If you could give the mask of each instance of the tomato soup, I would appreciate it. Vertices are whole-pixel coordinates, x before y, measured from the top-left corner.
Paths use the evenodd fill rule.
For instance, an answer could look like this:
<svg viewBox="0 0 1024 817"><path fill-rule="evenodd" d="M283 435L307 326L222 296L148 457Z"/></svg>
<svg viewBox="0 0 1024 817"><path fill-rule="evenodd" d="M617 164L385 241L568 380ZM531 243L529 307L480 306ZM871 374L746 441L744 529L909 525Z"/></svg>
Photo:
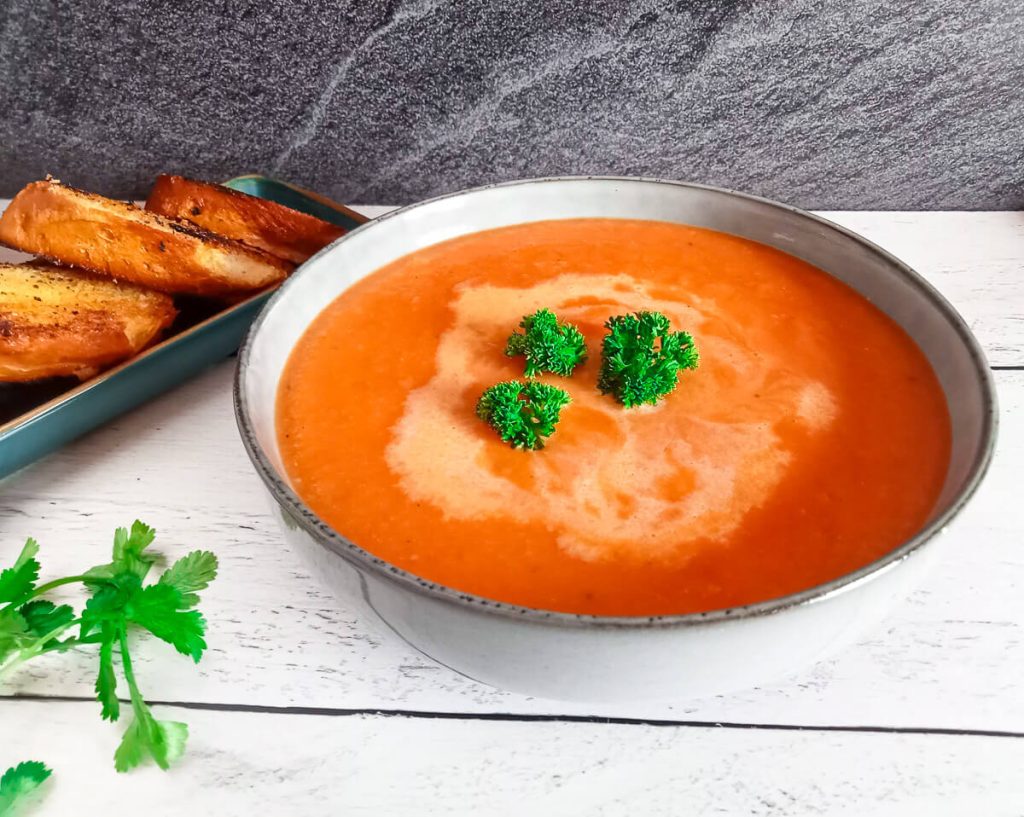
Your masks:
<svg viewBox="0 0 1024 817"><path fill-rule="evenodd" d="M929 516L948 469L951 431L944 395L924 355L898 325L856 292L809 264L769 247L719 232L659 222L583 219L533 223L467 235L405 256L358 282L325 308L300 340L287 364L278 394L277 427L285 467L296 491L323 520L364 549L421 577L470 593L518 605L579 613L631 615L686 613L761 601L811 587L865 565L909 538ZM542 451L514 450L473 413L480 392L496 382L523 377L523 359L504 356L505 341L525 314L548 307L584 332L590 357L571 378L543 376L572 395L556 431ZM699 369L682 374L678 388L656 406L626 409L596 388L604 321L610 316L639 310L658 310L693 335L702 357Z"/></svg>

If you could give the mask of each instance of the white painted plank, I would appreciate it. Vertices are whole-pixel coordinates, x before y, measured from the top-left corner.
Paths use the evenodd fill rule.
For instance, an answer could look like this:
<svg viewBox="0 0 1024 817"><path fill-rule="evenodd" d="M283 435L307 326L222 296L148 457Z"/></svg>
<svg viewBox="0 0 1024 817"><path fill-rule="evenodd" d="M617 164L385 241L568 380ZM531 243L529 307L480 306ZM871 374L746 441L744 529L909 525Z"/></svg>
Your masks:
<svg viewBox="0 0 1024 817"><path fill-rule="evenodd" d="M34 815L138 815L214 814L224 817L271 814L277 817L466 815L580 817L624 815L848 815L1021 815L1024 801L1024 739L965 736L747 730L577 723L538 723L233 713L157 708L157 717L185 720L191 727L190 747L181 764L166 774L151 766L117 776L110 761L121 727L101 722L92 704L10 702L0 702L4 733L19 736L0 747L0 767L28 758L42 759L56 770Z"/></svg>
<svg viewBox="0 0 1024 817"><path fill-rule="evenodd" d="M957 527L945 539L946 555L925 586L862 643L788 682L746 693L672 705L582 706L524 698L481 687L427 661L389 635L379 637L313 581L280 540L234 428L230 394L231 366L227 363L161 399L95 433L0 484L0 553L9 559L26 536L40 539L45 572L53 577L105 560L111 529L139 515L162 531L158 543L173 556L196 546L215 550L222 557L222 576L205 595L203 607L210 621L210 651L198 669L160 643L144 651L140 669L147 693L157 700L467 712L569 713L732 722L909 726L1024 731L1024 696L1019 695L1024 608L1024 507L1020 500L1019 464L1024 458L1024 372L998 372L1003 417L1000 444L992 473ZM54 656L19 675L18 687L35 693L90 696L94 657Z"/></svg>

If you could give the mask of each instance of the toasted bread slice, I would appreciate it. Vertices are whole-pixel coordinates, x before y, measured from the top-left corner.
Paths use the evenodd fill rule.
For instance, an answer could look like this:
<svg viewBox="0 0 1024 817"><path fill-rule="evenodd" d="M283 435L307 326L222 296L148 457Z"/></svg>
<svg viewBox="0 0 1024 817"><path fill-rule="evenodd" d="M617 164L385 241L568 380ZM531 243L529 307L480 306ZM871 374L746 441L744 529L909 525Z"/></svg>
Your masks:
<svg viewBox="0 0 1024 817"><path fill-rule="evenodd" d="M151 343L172 322L177 314L171 298L164 294L66 269L35 263L25 264L0 264L0 382L22 382L57 376L76 376L83 379L104 368L131 357Z"/></svg>
<svg viewBox="0 0 1024 817"><path fill-rule="evenodd" d="M74 189L51 180L31 183L20 191L0 218L0 243L100 275L165 292L221 297L258 291L283 280L293 268L293 264L236 241L208 233L190 223L160 216L129 204Z"/></svg>
<svg viewBox="0 0 1024 817"><path fill-rule="evenodd" d="M173 218L186 219L204 229L245 243L292 262L301 263L346 232L343 228L285 206L222 186L171 175L162 175L157 178L146 203L146 209Z"/></svg>

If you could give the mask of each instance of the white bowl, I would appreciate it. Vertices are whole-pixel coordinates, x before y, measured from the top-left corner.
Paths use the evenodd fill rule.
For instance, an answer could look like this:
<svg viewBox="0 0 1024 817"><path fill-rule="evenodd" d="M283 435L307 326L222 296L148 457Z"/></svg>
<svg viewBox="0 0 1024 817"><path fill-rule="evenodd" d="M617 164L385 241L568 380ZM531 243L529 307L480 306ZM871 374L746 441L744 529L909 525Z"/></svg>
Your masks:
<svg viewBox="0 0 1024 817"><path fill-rule="evenodd" d="M495 687L549 698L595 700L691 697L743 688L790 673L830 653L877 620L916 582L935 548L929 542L950 523L976 489L988 465L994 443L997 413L993 385L982 351L959 315L934 289L903 263L855 234L806 212L756 197L691 184L624 178L557 178L496 185L438 198L390 213L346 235L311 259L274 295L255 322L241 349L235 391L236 414L243 442L274 503L286 540L340 596L438 663ZM581 217L648 219L706 227L761 242L806 260L854 288L902 325L927 356L944 390L953 423L952 456L944 486L932 517L915 536L874 562L830 582L788 596L738 608L675 616L613 617L568 614L514 606L470 595L423 579L375 557L320 520L294 492L282 465L275 430L275 404L279 380L292 348L322 309L353 283L403 255L464 234L518 223Z"/></svg>

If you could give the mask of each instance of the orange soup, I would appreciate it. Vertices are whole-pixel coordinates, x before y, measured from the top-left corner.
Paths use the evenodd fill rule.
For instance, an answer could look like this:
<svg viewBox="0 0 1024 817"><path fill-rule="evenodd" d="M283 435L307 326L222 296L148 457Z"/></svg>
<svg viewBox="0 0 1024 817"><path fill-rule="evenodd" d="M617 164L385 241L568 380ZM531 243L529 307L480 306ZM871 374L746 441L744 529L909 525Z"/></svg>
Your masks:
<svg viewBox="0 0 1024 817"><path fill-rule="evenodd" d="M484 597L536 608L592 614L649 615L710 610L778 597L838 577L879 557L912 535L927 518L944 480L950 449L950 421L941 387L923 354L897 324L847 286L794 257L750 241L708 230L648 221L581 219L527 224L469 235L405 256L355 284L324 310L294 348L278 394L277 429L285 466L296 491L323 520L364 549L421 577ZM496 382L523 377L523 359L503 356L505 341L524 315L548 307L585 334L590 357L571 378L543 376L572 395L556 431L542 451L514 450L473 413L480 392ZM606 318L639 310L658 310L693 335L702 360L659 405L626 409L595 387Z"/></svg>

